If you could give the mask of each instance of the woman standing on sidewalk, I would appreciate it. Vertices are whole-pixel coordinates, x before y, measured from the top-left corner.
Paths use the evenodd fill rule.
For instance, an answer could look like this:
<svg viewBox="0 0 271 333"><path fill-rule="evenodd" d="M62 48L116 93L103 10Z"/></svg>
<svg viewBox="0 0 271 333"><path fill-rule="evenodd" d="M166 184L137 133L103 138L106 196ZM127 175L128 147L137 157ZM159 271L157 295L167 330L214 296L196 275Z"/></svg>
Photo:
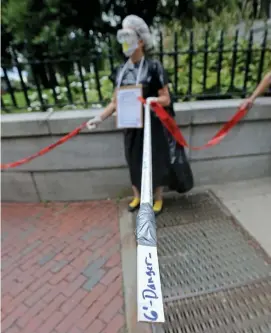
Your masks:
<svg viewBox="0 0 271 333"><path fill-rule="evenodd" d="M122 23L123 29L118 31L117 38L119 43L122 44L123 53L129 58L127 62L119 67L113 79L116 87L115 93L111 103L105 109L100 116L96 117L88 122L89 126L97 125L113 114L116 109L116 103L117 89L124 86L134 86L142 85L143 98L154 97L156 102L165 107L171 106L171 101L168 86L168 80L163 67L158 61L145 57L145 52L150 50L153 46L152 39L149 29L145 22L139 16L131 15L125 18ZM163 186L167 185L168 174L170 165L168 141L162 123L152 112L151 117L152 141L153 187L155 198L153 209L155 214L159 214L162 210L163 206L163 200L162 196L163 190ZM142 170L143 144L143 128L130 128L124 130L124 136L125 154L129 169L134 198L129 205L129 211L133 211L139 207L140 203L141 176Z"/></svg>

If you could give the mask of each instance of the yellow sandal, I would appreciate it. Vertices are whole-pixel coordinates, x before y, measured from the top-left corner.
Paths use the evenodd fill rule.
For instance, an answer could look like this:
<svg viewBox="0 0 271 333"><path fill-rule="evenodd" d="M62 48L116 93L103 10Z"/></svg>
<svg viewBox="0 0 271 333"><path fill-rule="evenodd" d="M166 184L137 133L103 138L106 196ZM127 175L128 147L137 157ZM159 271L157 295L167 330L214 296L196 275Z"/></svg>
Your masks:
<svg viewBox="0 0 271 333"><path fill-rule="evenodd" d="M134 197L134 198L129 204L128 208L129 212L133 212L139 207L140 203L140 198L136 197Z"/></svg>
<svg viewBox="0 0 271 333"><path fill-rule="evenodd" d="M163 208L163 200L157 200L154 202L153 209L153 210L156 216L160 214L162 212Z"/></svg>

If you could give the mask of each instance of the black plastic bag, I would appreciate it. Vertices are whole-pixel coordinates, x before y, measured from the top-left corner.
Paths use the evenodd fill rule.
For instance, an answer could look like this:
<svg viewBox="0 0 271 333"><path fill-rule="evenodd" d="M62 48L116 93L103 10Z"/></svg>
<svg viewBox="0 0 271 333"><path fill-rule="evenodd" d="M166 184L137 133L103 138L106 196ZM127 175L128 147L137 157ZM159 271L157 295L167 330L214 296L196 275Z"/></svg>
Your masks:
<svg viewBox="0 0 271 333"><path fill-rule="evenodd" d="M193 174L188 160L185 151L184 147L179 145L169 133L168 138L170 154L170 161L169 184L169 189L175 191L179 193L184 193L189 191L193 188L194 184Z"/></svg>

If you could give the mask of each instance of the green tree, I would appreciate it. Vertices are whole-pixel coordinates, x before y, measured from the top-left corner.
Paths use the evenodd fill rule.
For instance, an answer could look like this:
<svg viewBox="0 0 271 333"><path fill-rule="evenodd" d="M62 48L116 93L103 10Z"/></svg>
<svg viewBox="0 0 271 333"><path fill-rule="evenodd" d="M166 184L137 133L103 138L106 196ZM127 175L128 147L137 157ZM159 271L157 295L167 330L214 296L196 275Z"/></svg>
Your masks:
<svg viewBox="0 0 271 333"><path fill-rule="evenodd" d="M88 64L93 53L104 47L105 41L100 45L94 37L96 33L103 34L107 33L114 34L121 25L122 19L129 14L135 14L141 16L150 26L154 23L169 26L181 24L182 28L193 27L193 21L208 22L213 19L214 12L218 16L222 11L235 12L240 12L240 20L242 16L242 8L252 4L261 4L253 9L266 8L270 0L223 0L154 0L150 1L142 0L92 0L86 1L78 0L2 0L2 56L6 59L10 59L9 46L12 41L14 48L24 54L27 59L39 60L41 62L32 66L33 71L45 87L50 87L54 82L42 62L49 57L53 60L60 57L59 52L65 59L72 53L78 52L83 63ZM67 63L61 65L60 70L67 71L71 68Z"/></svg>

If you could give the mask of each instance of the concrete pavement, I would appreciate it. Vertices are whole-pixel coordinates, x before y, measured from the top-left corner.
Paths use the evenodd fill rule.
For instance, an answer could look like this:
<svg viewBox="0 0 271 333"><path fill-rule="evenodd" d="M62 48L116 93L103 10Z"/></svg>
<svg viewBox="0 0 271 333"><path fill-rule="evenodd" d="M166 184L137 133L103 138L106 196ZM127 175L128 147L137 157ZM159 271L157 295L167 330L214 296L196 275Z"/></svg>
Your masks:
<svg viewBox="0 0 271 333"><path fill-rule="evenodd" d="M267 253L271 256L271 178L263 178L259 179L230 183L219 185L209 186L222 201L247 231L257 240Z"/></svg>

